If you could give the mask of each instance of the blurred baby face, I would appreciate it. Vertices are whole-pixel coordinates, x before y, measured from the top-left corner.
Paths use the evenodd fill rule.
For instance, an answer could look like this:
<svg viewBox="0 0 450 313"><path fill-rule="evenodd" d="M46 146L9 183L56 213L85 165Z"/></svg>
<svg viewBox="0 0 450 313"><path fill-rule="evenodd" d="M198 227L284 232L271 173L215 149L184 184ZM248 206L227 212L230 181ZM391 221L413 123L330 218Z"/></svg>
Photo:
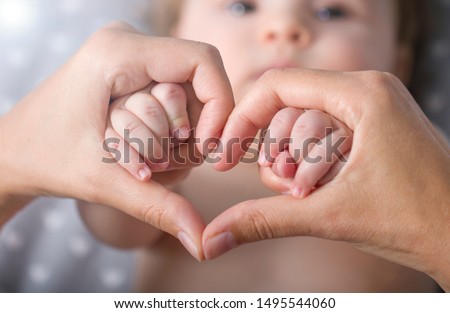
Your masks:
<svg viewBox="0 0 450 313"><path fill-rule="evenodd" d="M221 53L237 100L241 98L256 80L269 68L297 67L344 71L367 70L371 69L395 73L398 60L397 27L397 14L396 1L390 0L248 0L244 1L224 0L184 0L180 18L176 31L177 37L209 43L217 47Z"/></svg>

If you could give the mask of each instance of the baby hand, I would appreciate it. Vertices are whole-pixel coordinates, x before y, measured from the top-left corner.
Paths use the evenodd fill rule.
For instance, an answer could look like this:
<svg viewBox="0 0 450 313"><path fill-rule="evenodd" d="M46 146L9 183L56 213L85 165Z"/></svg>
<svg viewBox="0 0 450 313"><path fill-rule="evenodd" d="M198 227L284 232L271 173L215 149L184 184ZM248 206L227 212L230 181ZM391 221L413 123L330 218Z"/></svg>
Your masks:
<svg viewBox="0 0 450 313"><path fill-rule="evenodd" d="M188 109L187 102L187 93L182 85L169 83L158 83L129 96L118 99L110 106L109 114L110 124L106 131L107 146L111 154L120 165L136 178L143 181L149 180L154 172L160 172L168 170L189 167L192 158L186 155L189 149L180 145L186 143L191 136L191 129L192 123L196 123L202 105L196 101L190 101ZM178 148L177 157L174 161L174 150ZM196 162L201 162L199 158Z"/></svg>
<svg viewBox="0 0 450 313"><path fill-rule="evenodd" d="M261 147L259 160L261 179L268 187L278 192L302 198L308 195L313 189L326 183L336 176L342 167L351 148L352 142L352 133L345 124L325 113L314 110L303 110L289 107L278 112L274 117L264 136L264 141Z"/></svg>

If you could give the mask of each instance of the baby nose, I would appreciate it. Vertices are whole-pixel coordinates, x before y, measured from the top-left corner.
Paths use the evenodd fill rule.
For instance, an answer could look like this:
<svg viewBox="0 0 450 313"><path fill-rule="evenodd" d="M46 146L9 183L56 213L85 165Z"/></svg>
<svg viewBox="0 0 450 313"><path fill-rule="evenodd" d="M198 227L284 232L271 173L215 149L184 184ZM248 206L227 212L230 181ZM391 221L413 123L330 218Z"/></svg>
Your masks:
<svg viewBox="0 0 450 313"><path fill-rule="evenodd" d="M299 22L291 21L274 20L267 22L262 34L262 41L267 44L281 44L304 45L309 42L311 35L307 28Z"/></svg>

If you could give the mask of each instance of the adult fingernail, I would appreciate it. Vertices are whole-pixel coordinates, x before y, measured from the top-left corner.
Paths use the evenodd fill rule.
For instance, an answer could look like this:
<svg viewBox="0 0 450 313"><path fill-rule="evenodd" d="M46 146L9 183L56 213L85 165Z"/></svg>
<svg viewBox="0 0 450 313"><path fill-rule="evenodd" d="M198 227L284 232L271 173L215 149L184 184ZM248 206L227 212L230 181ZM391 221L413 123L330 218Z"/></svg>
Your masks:
<svg viewBox="0 0 450 313"><path fill-rule="evenodd" d="M141 180L144 181L148 180L151 176L152 173L151 172L150 168L147 166L143 166L145 167L141 169L138 174Z"/></svg>
<svg viewBox="0 0 450 313"><path fill-rule="evenodd" d="M181 232L178 233L178 238L179 240L188 252L195 258L200 261L201 259L197 248L193 240L185 233L181 231Z"/></svg>
<svg viewBox="0 0 450 313"><path fill-rule="evenodd" d="M235 248L239 245L238 244L235 239L233 234L230 232L225 232L208 239L206 243L204 248L205 252L205 256L207 260L211 260L218 257Z"/></svg>

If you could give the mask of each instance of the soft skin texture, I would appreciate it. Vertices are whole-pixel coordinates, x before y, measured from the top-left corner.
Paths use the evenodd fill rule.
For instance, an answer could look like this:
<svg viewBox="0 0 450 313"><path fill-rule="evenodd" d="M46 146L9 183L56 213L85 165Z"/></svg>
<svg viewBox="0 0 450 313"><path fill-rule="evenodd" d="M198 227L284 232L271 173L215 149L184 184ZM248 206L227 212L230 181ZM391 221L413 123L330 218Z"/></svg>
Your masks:
<svg viewBox="0 0 450 313"><path fill-rule="evenodd" d="M410 47L405 43L399 43L397 28L398 24L398 10L396 1L348 0L293 1L289 0L273 1L269 0L233 1L222 0L210 1L201 1L184 0L178 2L182 9L174 35L178 37L210 43L218 48L221 54L234 91L236 101L240 100L263 73L272 68L300 67L340 71L377 70L394 73L406 83L409 78L411 55ZM322 122L306 113L295 122L290 132L286 129L289 119L283 117L284 121L279 125L271 125L281 119L276 115L273 122L270 126L271 133L289 134L291 138L298 138L289 148L291 154L279 151L263 158L270 159L275 158L275 162L260 162L263 183L273 190L298 196L307 196L313 188L328 182L339 170L342 164L336 159L328 163L313 164L296 159L292 165L293 150L303 146L303 140L316 137L325 138L323 131L328 127L332 128L334 134L327 134L330 138L349 137L342 146L340 152L345 155L351 147L351 134L345 126L334 122L332 126ZM318 153L319 146L310 148L313 155ZM330 118L323 115L322 120ZM271 172L266 167L273 167Z"/></svg>
<svg viewBox="0 0 450 313"><path fill-rule="evenodd" d="M449 217L450 213L450 147L435 130L402 83L392 75L378 72L350 73L338 73L307 70L271 70L259 81L232 114L222 137L225 142L229 138L252 136L268 123L277 111L287 106L322 110L345 122L354 132L354 141L348 163L332 182L318 189L308 197L301 200L285 196L243 202L226 211L207 226L203 238L205 255L209 260L241 244L260 240L291 236L311 236L353 243L360 249L389 260L424 272L435 278L446 291L450 291L450 241L445 239L450 231Z"/></svg>
<svg viewBox="0 0 450 313"><path fill-rule="evenodd" d="M391 0L346 0L332 1L328 0L312 1L302 0L298 1L284 0L279 1L265 0L250 1L204 0L184 0L182 13L174 34L179 37L209 43L217 47L221 54L237 100L241 99L253 84L266 70L276 67L296 67L346 71L372 69L394 72L399 76L403 76L404 69L399 69L400 48L397 43L396 22L396 2ZM338 18L335 12L329 20L322 20L317 17L328 8L340 7L347 16ZM243 13L235 13L241 10L239 3L248 5L248 9Z"/></svg>
<svg viewBox="0 0 450 313"><path fill-rule="evenodd" d="M288 67L311 67L344 71L375 69L381 71L390 71L403 78L400 60L406 50L396 41L396 11L392 1L363 1L345 0L333 1L265 0L257 1L185 0L174 35L184 38L208 42L217 46L223 58L236 98L242 100L254 84L260 88L267 87L269 79L263 73L271 68ZM246 245L210 262L200 264L192 259L171 236L166 236L144 251L137 277L138 290L145 291L185 292L224 291L283 291L287 292L314 291L432 291L435 285L426 275L366 254L348 244L301 236L280 240L268 240L251 245ZM273 188L273 179L268 184L264 173L260 178L257 164L242 164L225 173L214 172L209 163L191 171L184 182L176 186L176 191L191 201L208 223L228 208L251 199L259 199L276 195L263 187L261 179ZM203 243L207 258L211 259L225 251L222 247L231 248L242 242L231 233L238 217L247 216L243 210L232 210L214 221L204 234ZM263 102L243 113L238 107L230 122L241 127L250 123L246 116L265 107ZM272 115L257 126L264 129L270 125L276 112ZM277 93L263 93L270 98L264 100L277 103ZM308 109L308 100L297 98L298 104ZM217 169L228 170L233 164L218 164ZM277 216L278 207L270 207L270 213ZM317 84L332 89L342 85ZM291 84L292 91L287 93L294 96L297 85ZM249 235L256 229L247 223ZM278 105L277 113L287 106ZM282 77L289 72L280 71Z"/></svg>
<svg viewBox="0 0 450 313"><path fill-rule="evenodd" d="M101 148L107 128L107 111L111 100L137 91L147 86L154 80L161 82L188 83L192 85L199 100L205 104L199 122L197 133L203 139L220 133L234 105L230 86L217 50L209 45L179 40L145 37L124 23L113 23L94 34L75 56L56 73L16 105L12 111L0 119L0 141L4 151L0 156L0 224L5 223L13 214L34 197L45 195L75 198L116 207L136 218L174 235L183 237L184 243L198 251L197 258L202 256L200 243L204 224L202 218L188 201L153 181L144 183L133 178L117 164L107 164L101 161L110 155ZM178 54L183 49L183 55Z"/></svg>
<svg viewBox="0 0 450 313"><path fill-rule="evenodd" d="M369 142L365 130L357 129L348 121L356 115L352 107L345 109L346 101L342 100L333 110L324 110L323 106L316 106L308 101L325 90L330 90L327 96L336 101L328 104L332 106L339 100L338 96L342 91L351 100L352 94L361 95L356 86L365 86L365 81L382 95L384 88L389 88L384 79L366 79L363 75L354 77L355 83L339 84L339 79L327 80L327 74L314 76L314 88L300 88L302 97L298 96L299 80L288 71L278 71L262 78L254 87L255 82L263 73L272 68L298 67L342 71L374 70L393 73L407 84L411 67L412 53L407 45L400 44L397 37L397 10L395 1L387 0L292 1L288 0L230 1L184 0L182 12L173 34L179 37L210 43L217 47L221 53L238 105L227 125L224 141L235 135L244 138L255 133L239 133L238 129L257 125L259 129L267 128L275 114L287 106L303 109L316 109L331 113L348 127L356 132L361 145ZM284 202L271 206L259 206L261 199L239 205L215 219L206 229L203 240L206 257L210 259L220 254L223 247L233 248L242 243L258 238L258 231L270 238L271 231L286 235L309 235L306 231L298 230L295 223L287 224L290 217L294 221L303 217L294 218L295 207L291 209L291 215L283 215ZM337 232L334 236L333 218L329 218L326 223L315 220L302 224L305 229L319 227L333 239L342 239ZM355 191L347 192L347 201L342 206L353 206L353 196L361 196L361 207L369 206L363 201L372 201L364 197L366 188L362 179ZM382 154L377 163L358 160L342 174L349 173L356 167L360 167L360 171L377 171L373 164L384 166L385 158ZM263 171L261 178L266 184L277 192L283 191L286 180L275 180L273 173ZM397 207L397 199L393 195L380 206L389 218L392 206ZM372 228L365 227L373 220L369 215L359 226L359 232L384 226L384 218L381 224L371 224ZM369 106L379 107L384 104L372 101L381 95L368 94L374 97L365 101L363 97L359 104L370 110ZM448 169L433 183L441 184L441 195L447 194L444 182L448 180ZM377 135L377 127L382 127L387 131L386 124L380 124L366 127L374 129L371 140L383 140L384 136ZM272 218L287 222L276 224L266 232L264 218ZM263 116L265 102L278 104L269 116ZM290 101L279 103L279 93L270 91L281 87ZM380 190L390 185L387 176L377 181ZM414 123L429 123L420 112L421 118L411 121L407 128L414 127ZM408 94L412 115L419 114L414 102ZM387 259L409 266L414 265L394 256ZM285 196L280 198L288 202L307 201ZM229 169L231 165L222 163L214 167L220 170ZM211 244L213 237L220 234L225 234L215 245ZM396 187L401 191L405 189L404 176ZM330 19L319 19L320 12L330 13ZM400 96L405 98L406 90L402 85ZM313 193L309 202L321 198ZM326 195L322 201L332 201L333 197ZM393 116L391 125L405 125L395 121ZM408 146L404 149L418 152L416 148ZM258 99L249 105L245 101L249 102L252 97ZM407 133L400 129L393 129L392 132ZM237 227L237 237L230 236L229 231L233 234ZM436 142L433 137L429 143L432 147ZM446 169L446 163L441 163L440 169ZM325 190L334 186L335 182L331 182ZM420 268L430 274L429 267ZM350 223L355 219L341 219ZM324 243L317 242L317 250ZM372 153L372 158L377 159L377 153ZM385 152L395 156L391 149ZM332 10L338 7L340 14ZM437 159L444 161L441 154ZM332 169L332 176L338 172ZM407 202L410 195L405 193ZM352 74L340 74L345 77ZM371 237L368 231L366 239ZM394 105L388 102L386 106Z"/></svg>

